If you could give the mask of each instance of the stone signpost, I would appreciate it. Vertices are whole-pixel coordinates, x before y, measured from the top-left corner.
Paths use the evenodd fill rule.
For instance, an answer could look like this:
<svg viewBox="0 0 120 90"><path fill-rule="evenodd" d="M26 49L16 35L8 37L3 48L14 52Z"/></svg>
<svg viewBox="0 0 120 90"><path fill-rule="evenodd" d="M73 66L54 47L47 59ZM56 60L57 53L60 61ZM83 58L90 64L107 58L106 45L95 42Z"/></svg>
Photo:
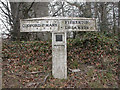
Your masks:
<svg viewBox="0 0 120 90"><path fill-rule="evenodd" d="M52 32L52 75L55 77L53 78L66 79L67 77L67 45L66 36L67 38L66 32L69 31L97 31L96 26L96 20L91 18L71 17L44 17L40 18L36 18L26 19L20 20L20 31L23 32L45 32L47 31Z"/></svg>

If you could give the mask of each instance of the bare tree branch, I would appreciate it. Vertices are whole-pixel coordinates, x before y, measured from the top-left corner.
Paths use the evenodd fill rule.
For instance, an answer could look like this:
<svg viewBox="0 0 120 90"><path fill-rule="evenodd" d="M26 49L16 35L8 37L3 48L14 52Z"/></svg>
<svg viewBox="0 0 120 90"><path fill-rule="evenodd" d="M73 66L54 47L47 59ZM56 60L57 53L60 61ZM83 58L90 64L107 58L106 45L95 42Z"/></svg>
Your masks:
<svg viewBox="0 0 120 90"><path fill-rule="evenodd" d="M52 16L56 16L57 13L63 8L64 4L64 2L59 9L55 12L54 12Z"/></svg>
<svg viewBox="0 0 120 90"><path fill-rule="evenodd" d="M34 0L30 6L27 10L28 13L32 7L33 6L35 2L34 1L36 0Z"/></svg>
<svg viewBox="0 0 120 90"><path fill-rule="evenodd" d="M5 27L7 31L8 29L9 33L10 31L8 27L2 19L0 19Z"/></svg>

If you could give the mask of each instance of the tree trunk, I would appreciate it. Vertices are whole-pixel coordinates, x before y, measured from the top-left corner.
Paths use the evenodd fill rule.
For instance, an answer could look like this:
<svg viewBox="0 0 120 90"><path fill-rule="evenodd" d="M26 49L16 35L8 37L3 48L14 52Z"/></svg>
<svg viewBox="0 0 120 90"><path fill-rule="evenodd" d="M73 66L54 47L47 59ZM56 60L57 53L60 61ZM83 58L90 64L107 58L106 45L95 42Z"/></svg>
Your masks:
<svg viewBox="0 0 120 90"><path fill-rule="evenodd" d="M105 33L105 32L108 28L108 26L107 22L108 24L107 19L107 15L106 4L103 2L101 2L100 5L100 9L101 19L100 26L100 30Z"/></svg>
<svg viewBox="0 0 120 90"><path fill-rule="evenodd" d="M118 33L120 36L120 0L118 3L118 15L119 13L118 20Z"/></svg>
<svg viewBox="0 0 120 90"><path fill-rule="evenodd" d="M86 2L86 7L85 5L86 8L85 13L86 11L86 16L84 17L88 18L92 18L92 14L91 7L91 2Z"/></svg>
<svg viewBox="0 0 120 90"><path fill-rule="evenodd" d="M97 2L94 2L94 10L95 14L94 18L97 18L98 14L98 6Z"/></svg>
<svg viewBox="0 0 120 90"><path fill-rule="evenodd" d="M116 23L115 10L115 6L113 2L113 32L115 35L116 31Z"/></svg>
<svg viewBox="0 0 120 90"><path fill-rule="evenodd" d="M11 39L14 40L19 40L20 38L20 21L19 23L20 15L19 9L20 7L20 3L19 2L15 3L17 2L10 2L11 12L13 21L13 25L11 26L13 30L11 32L12 36Z"/></svg>

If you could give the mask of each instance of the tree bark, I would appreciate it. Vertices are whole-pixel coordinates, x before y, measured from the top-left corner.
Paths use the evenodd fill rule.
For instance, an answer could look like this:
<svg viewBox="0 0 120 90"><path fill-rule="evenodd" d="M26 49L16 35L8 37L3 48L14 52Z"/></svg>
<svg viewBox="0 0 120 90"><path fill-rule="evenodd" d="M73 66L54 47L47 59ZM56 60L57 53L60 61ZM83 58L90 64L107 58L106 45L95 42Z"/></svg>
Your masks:
<svg viewBox="0 0 120 90"><path fill-rule="evenodd" d="M108 26L107 22L108 24L107 19L107 12L106 7L107 5L103 2L101 2L100 5L100 9L101 19L100 26L100 30L105 33L105 32L108 28Z"/></svg>
<svg viewBox="0 0 120 90"><path fill-rule="evenodd" d="M119 13L118 20L118 32L120 35L120 0L118 3L118 15Z"/></svg>
<svg viewBox="0 0 120 90"><path fill-rule="evenodd" d="M116 22L115 9L115 3L113 3L113 32L115 35L116 31Z"/></svg>
<svg viewBox="0 0 120 90"><path fill-rule="evenodd" d="M95 14L94 18L97 18L98 14L98 6L97 2L94 2L94 10Z"/></svg>
<svg viewBox="0 0 120 90"><path fill-rule="evenodd" d="M86 2L86 7L85 5L86 8L85 13L85 17L88 18L92 18L92 14L91 7L91 2Z"/></svg>

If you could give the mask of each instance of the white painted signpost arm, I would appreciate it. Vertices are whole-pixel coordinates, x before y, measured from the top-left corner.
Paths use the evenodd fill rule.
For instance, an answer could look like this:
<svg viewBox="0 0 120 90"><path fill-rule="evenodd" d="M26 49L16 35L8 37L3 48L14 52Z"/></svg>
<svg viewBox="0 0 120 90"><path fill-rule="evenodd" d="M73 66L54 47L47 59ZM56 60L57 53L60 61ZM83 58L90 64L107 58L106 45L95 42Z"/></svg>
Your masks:
<svg viewBox="0 0 120 90"><path fill-rule="evenodd" d="M49 17L45 17L47 18L37 18L20 20L20 31L23 32L41 32L50 31L50 32L54 31L58 31L58 27L59 28L59 32L74 31L97 31L96 26L96 20L91 18L76 18L68 17L70 18L63 17L59 18L61 17L57 18L59 17L51 17L53 18ZM59 26L58 24L59 21Z"/></svg>

